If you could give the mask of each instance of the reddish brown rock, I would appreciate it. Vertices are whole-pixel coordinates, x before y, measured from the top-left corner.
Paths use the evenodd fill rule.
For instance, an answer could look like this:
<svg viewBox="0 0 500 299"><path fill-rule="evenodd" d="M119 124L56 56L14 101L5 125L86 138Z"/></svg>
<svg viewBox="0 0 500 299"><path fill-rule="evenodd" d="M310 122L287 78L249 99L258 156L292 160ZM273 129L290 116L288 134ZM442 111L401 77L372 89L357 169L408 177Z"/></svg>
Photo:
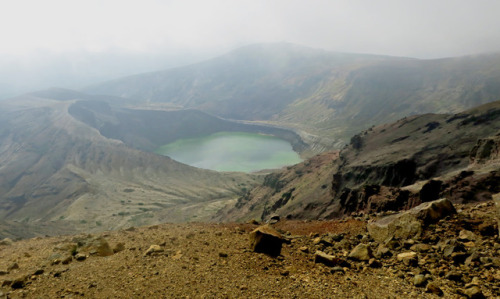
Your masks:
<svg viewBox="0 0 500 299"><path fill-rule="evenodd" d="M257 228L250 233L250 241L252 250L259 253L263 253L267 254L271 256L276 256L280 255L281 251L282 244L284 241L282 235L277 231L269 225L265 225Z"/></svg>

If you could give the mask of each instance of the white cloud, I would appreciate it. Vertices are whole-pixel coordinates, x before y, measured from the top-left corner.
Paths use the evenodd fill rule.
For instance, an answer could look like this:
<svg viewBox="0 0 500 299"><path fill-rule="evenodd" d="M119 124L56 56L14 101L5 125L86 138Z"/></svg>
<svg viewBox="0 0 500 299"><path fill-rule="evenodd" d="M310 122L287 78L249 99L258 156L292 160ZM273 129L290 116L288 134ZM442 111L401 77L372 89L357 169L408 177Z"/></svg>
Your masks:
<svg viewBox="0 0 500 299"><path fill-rule="evenodd" d="M27 53L37 50L60 52L81 50L99 52L116 50L138 52L227 50L247 43L286 41L334 50L409 56L431 57L461 55L469 53L500 50L500 19L497 15L500 10L500 0L465 0L417 1L385 0L373 1L351 0L330 1L322 0L220 0L216 1L202 0L163 1L157 0L15 0L0 3L0 35L2 42L0 53Z"/></svg>

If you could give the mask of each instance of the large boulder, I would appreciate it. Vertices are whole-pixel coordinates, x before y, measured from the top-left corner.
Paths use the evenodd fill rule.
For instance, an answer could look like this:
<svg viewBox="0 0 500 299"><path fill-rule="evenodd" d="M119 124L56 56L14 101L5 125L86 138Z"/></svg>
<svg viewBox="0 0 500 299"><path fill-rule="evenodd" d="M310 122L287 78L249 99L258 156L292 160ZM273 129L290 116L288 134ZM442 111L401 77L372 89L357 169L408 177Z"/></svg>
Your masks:
<svg viewBox="0 0 500 299"><path fill-rule="evenodd" d="M280 255L281 251L282 244L284 240L281 234L269 225L265 225L257 228L250 233L250 241L252 250L256 252L263 253L267 254L271 256L276 256Z"/></svg>
<svg viewBox="0 0 500 299"><path fill-rule="evenodd" d="M424 203L414 208L404 212L388 216L372 222L368 223L367 228L370 235L377 242L381 243L391 239L398 239L419 238L422 233L425 226L429 224L434 223L447 216L456 213L456 211L452 203L447 199L442 198L434 201Z"/></svg>

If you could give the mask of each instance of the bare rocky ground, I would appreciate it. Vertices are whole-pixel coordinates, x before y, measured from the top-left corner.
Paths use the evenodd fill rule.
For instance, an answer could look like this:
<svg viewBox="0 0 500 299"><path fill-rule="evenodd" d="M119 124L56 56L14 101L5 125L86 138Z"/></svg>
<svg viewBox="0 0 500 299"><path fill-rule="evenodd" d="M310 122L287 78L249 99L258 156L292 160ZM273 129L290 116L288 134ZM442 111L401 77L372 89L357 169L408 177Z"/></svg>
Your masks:
<svg viewBox="0 0 500 299"><path fill-rule="evenodd" d="M457 213L428 226L419 237L375 242L367 232L367 221L380 215L359 215L341 220L323 221L280 221L272 226L282 233L284 241L280 255L275 257L252 251L248 235L260 225L256 223L238 224L165 224L97 234L38 238L12 242L6 239L0 242L0 298L285 298L434 298L440 296L447 298L500 298L500 246L493 201L455 206Z"/></svg>

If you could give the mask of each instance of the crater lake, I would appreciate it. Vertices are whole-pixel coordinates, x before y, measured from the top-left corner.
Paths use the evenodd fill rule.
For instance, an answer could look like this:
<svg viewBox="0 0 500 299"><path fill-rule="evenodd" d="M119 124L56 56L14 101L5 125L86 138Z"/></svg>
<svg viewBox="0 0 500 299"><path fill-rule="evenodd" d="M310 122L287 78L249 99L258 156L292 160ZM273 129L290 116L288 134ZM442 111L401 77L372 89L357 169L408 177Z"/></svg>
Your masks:
<svg viewBox="0 0 500 299"><path fill-rule="evenodd" d="M292 148L290 143L282 139L272 136L252 133L238 132L220 132L212 135L196 138L181 139L160 147L155 152L158 154L168 156L175 160L195 167L220 171L228 171L251 172L267 169L274 169L298 163L302 161L300 157Z"/></svg>

